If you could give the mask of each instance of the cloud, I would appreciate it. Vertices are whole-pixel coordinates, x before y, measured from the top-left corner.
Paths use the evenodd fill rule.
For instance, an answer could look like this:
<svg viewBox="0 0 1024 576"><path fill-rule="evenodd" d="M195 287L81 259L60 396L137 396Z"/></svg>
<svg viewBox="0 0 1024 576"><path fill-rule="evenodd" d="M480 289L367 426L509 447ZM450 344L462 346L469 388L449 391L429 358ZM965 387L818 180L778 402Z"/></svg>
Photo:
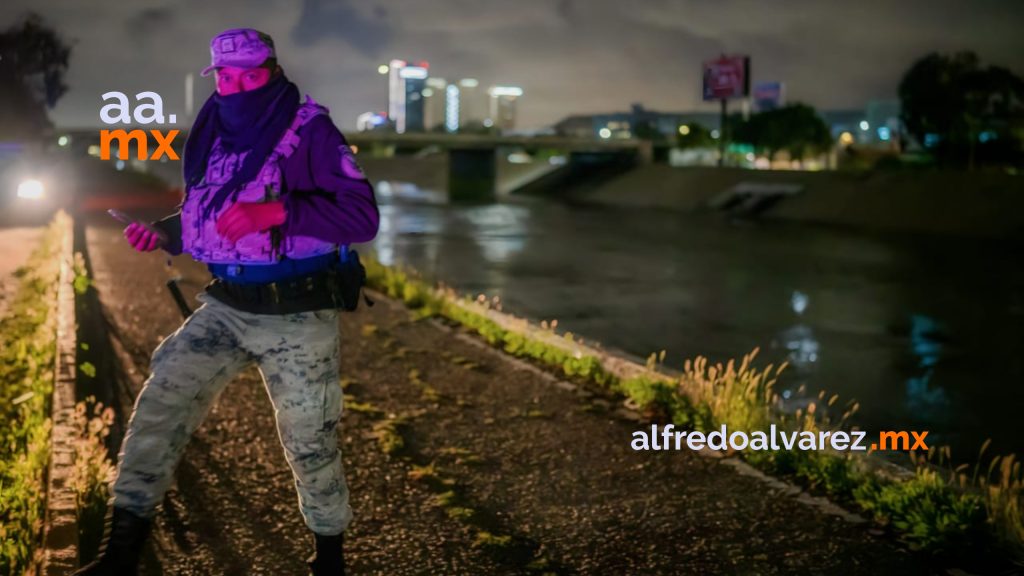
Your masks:
<svg viewBox="0 0 1024 576"><path fill-rule="evenodd" d="M143 9L128 18L125 23L125 28L128 34L133 38L137 40L144 40L162 32L173 22L175 16L172 10L167 7L153 7Z"/></svg>
<svg viewBox="0 0 1024 576"><path fill-rule="evenodd" d="M345 1L313 0L304 0L300 18L291 33L291 38L297 46L310 46L326 38L335 37L342 39L359 52L368 56L379 56L383 50L391 41L392 29L387 20L388 10L380 5L374 6L369 15L365 15Z"/></svg>
<svg viewBox="0 0 1024 576"><path fill-rule="evenodd" d="M1024 3L1017 0L862 0L856 3L827 0L647 0L628 2L608 0L378 0L363 2L348 0L184 0L172 4L164 0L140 0L126 5L122 0L8 0L0 4L0 28L31 8L43 14L68 38L76 39L69 78L71 89L57 106L56 121L73 126L96 122L102 92L155 90L164 95L169 107L182 107L184 75L197 72L209 61L208 40L225 27L253 26L275 37L281 63L302 90L329 106L338 125L352 127L358 114L384 107L386 83L375 68L390 59L430 60L432 75L453 79L473 76L485 84L515 84L525 89L519 110L523 126L541 126L569 114L627 109L634 102L665 110L712 109L699 100L700 61L724 52L751 54L754 80L785 81L787 96L823 108L857 108L876 98L893 98L901 74L915 59L931 51L976 50L984 61L1024 72L1024 36L1017 30L1024 17ZM213 89L206 79L198 80L198 101Z"/></svg>

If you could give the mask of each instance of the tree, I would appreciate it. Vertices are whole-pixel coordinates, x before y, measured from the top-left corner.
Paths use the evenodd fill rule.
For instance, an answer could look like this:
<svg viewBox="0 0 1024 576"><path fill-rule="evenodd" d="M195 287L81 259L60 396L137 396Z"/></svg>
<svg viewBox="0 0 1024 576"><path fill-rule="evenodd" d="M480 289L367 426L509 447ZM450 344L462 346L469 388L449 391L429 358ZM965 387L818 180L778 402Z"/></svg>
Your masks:
<svg viewBox="0 0 1024 576"><path fill-rule="evenodd" d="M0 128L4 137L24 138L37 136L53 126L47 116L47 110L52 108L68 88L64 81L71 49L53 29L49 28L38 14L30 13L19 23L0 33Z"/></svg>
<svg viewBox="0 0 1024 576"><path fill-rule="evenodd" d="M709 130L702 125L697 123L685 124L685 130L682 126L676 138L678 147L682 149L710 147L713 146L714 142Z"/></svg>
<svg viewBox="0 0 1024 576"><path fill-rule="evenodd" d="M961 52L949 56L932 53L915 62L900 81L901 118L908 132L941 163L974 166L980 151L984 160L1005 160L1019 154L1020 140L1013 132L1024 111L1024 80L1002 67L982 67L978 56L972 52Z"/></svg>
<svg viewBox="0 0 1024 576"><path fill-rule="evenodd" d="M803 160L807 155L827 152L833 143L828 126L817 114L814 108L800 103L793 103L779 108L754 114L746 122L732 122L732 141L749 144L767 155L771 161L780 150L787 150L794 159Z"/></svg>

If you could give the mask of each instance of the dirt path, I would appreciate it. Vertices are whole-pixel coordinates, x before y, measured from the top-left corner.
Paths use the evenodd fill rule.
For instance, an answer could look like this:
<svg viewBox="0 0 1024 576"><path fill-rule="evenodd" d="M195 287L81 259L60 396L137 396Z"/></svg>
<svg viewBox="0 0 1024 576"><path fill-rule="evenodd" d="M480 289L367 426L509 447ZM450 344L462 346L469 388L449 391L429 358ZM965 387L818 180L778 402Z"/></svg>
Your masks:
<svg viewBox="0 0 1024 576"><path fill-rule="evenodd" d="M455 328L413 318L403 307L387 300L342 318L343 384L347 393L341 440L356 517L347 535L351 574L854 574L928 574L922 559L893 544L891 537L812 508L719 461L687 453L636 453L629 448L630 433L638 426L616 415L603 400L519 362L513 362ZM310 541L297 510L292 480L277 440L271 407L254 369L231 383L188 448L159 518L153 555L146 562L146 574L303 574ZM164 258L132 253L119 237L117 228L90 227L87 236L96 285L116 336L130 360L130 385L137 393L153 347L182 321L163 285L167 275ZM203 268L178 258L185 294L199 292L206 279Z"/></svg>

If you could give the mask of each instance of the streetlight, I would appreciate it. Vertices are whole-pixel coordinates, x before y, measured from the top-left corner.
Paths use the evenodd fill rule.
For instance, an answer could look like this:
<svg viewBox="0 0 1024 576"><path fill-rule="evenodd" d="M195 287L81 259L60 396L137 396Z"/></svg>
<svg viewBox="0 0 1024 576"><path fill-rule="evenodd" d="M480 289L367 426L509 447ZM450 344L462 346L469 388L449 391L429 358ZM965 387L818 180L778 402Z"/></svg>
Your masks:
<svg viewBox="0 0 1024 576"><path fill-rule="evenodd" d="M379 74L384 75L388 74L389 70L389 66L385 64L381 64L378 68L377 70Z"/></svg>

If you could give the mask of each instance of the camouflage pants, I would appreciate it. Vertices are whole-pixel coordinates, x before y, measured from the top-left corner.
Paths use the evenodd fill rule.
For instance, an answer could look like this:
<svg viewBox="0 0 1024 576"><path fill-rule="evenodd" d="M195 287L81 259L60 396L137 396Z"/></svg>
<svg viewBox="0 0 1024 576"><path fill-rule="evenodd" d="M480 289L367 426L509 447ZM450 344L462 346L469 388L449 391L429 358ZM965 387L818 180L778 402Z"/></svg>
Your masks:
<svg viewBox="0 0 1024 576"><path fill-rule="evenodd" d="M184 324L157 347L152 356L151 373L138 396L118 458L118 474L113 486L113 504L151 518L170 483L183 449L227 383L248 365L257 364L275 411L278 434L294 476L300 510L308 527L319 534L335 535L347 528L352 516L336 431L342 411L342 393L339 381L339 341L337 311L329 310L281 315L259 315L237 310L205 294L199 295L204 303Z"/></svg>

